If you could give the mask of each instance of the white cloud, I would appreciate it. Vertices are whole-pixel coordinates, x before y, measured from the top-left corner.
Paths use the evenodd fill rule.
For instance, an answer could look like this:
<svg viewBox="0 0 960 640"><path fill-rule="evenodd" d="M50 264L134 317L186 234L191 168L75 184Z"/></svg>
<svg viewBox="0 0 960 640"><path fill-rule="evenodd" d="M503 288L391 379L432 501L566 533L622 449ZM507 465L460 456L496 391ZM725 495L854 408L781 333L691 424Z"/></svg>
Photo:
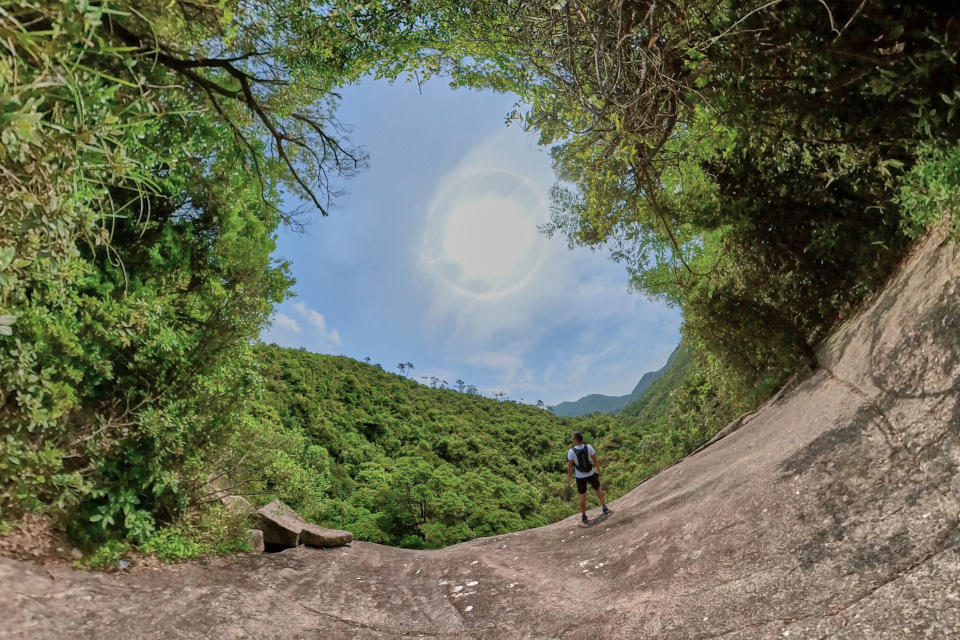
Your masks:
<svg viewBox="0 0 960 640"><path fill-rule="evenodd" d="M272 319L272 326L275 328L293 333L299 333L301 329L298 323L293 318L281 313L275 313Z"/></svg>
<svg viewBox="0 0 960 640"><path fill-rule="evenodd" d="M535 375L526 365L526 359L522 356L526 350L503 350L483 352L465 359L466 363L479 367L490 373L493 386L506 387L512 389L524 384L528 385L535 379Z"/></svg>
<svg viewBox="0 0 960 640"><path fill-rule="evenodd" d="M341 339L337 330L328 328L324 315L314 310L309 308L302 302L296 302L291 305L291 308L298 312L306 322L313 326L319 336L337 345L341 345Z"/></svg>

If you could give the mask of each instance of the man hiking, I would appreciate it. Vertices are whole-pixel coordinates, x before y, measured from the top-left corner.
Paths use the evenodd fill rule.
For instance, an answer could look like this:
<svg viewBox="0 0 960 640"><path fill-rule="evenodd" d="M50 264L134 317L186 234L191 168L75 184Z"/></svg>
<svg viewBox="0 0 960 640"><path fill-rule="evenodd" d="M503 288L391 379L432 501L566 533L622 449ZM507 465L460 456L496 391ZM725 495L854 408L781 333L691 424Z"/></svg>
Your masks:
<svg viewBox="0 0 960 640"><path fill-rule="evenodd" d="M572 437L573 447L567 452L567 477L568 485L571 481L571 474L575 473L579 497L579 504L583 523L589 522L586 513L586 488L588 483L594 488L602 507L602 511L605 515L611 513L605 503L605 494L600 485L600 468L594 448L590 445L583 442L583 434L579 432L573 432Z"/></svg>

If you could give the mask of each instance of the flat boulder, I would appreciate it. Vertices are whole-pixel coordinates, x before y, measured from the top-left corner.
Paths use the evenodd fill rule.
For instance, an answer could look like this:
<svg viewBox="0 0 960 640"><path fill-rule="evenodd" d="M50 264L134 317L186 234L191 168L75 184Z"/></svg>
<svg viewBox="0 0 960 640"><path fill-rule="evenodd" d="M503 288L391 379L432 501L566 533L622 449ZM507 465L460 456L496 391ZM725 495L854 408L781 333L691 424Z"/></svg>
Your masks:
<svg viewBox="0 0 960 640"><path fill-rule="evenodd" d="M352 534L347 531L329 529L306 522L298 513L280 500L275 500L256 511L258 529L263 531L265 544L283 547L294 547L301 544L317 547L332 547L345 545L352 541Z"/></svg>
<svg viewBox="0 0 960 640"><path fill-rule="evenodd" d="M352 541L352 533L348 531L331 529L312 524L307 523L301 531L300 536L301 543L309 546L318 547L334 547L346 545Z"/></svg>

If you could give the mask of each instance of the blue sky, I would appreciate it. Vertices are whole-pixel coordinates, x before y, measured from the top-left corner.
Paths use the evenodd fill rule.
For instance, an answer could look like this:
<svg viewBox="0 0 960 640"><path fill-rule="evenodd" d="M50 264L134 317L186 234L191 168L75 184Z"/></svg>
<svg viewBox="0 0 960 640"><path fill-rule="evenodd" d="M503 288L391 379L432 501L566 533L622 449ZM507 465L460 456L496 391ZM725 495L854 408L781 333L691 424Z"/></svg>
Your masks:
<svg viewBox="0 0 960 640"><path fill-rule="evenodd" d="M394 372L399 362L413 362L411 377L436 376L451 383L460 378L489 396L502 391L515 400L555 404L591 393L626 394L645 372L660 368L679 339L680 312L628 292L624 266L612 263L604 251L568 250L565 238L547 239L536 228L548 220L548 191L553 182L549 155L518 127L503 124L513 97L484 92L450 89L440 81L424 85L371 81L344 89L339 118L353 127L353 142L363 145L370 155L370 168L346 183L328 218L312 217L304 233L281 231L276 256L291 261L297 297L279 306L263 341L373 361Z"/></svg>

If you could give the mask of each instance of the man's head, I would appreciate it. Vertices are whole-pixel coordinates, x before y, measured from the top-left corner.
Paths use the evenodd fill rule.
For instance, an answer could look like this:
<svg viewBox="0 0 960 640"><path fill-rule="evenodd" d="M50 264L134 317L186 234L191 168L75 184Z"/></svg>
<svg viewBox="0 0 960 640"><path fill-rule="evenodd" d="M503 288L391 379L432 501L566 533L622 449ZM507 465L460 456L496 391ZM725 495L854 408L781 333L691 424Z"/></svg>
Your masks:
<svg viewBox="0 0 960 640"><path fill-rule="evenodd" d="M573 444L581 444L583 441L583 436L582 432L576 431L572 433Z"/></svg>

